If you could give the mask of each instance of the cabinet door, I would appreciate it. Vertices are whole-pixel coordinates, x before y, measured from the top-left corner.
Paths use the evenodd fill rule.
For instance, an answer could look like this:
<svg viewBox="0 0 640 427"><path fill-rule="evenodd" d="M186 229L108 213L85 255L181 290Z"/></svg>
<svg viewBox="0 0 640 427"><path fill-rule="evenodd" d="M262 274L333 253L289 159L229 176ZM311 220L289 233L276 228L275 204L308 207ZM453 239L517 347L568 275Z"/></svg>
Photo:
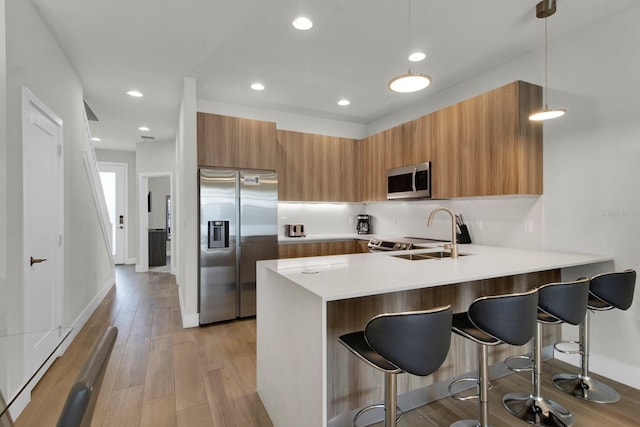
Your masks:
<svg viewBox="0 0 640 427"><path fill-rule="evenodd" d="M198 162L200 166L238 167L239 118L203 113L198 112L197 115L197 132Z"/></svg>
<svg viewBox="0 0 640 427"><path fill-rule="evenodd" d="M277 168L280 183L279 200L298 201L359 201L359 195L356 181L357 171L356 161L357 149L357 142L351 139L277 130L278 162Z"/></svg>
<svg viewBox="0 0 640 427"><path fill-rule="evenodd" d="M361 141L360 150L360 166L361 176L360 183L361 197L362 201L379 201L386 200L387 188L386 189L387 166L387 162L385 158L387 150L388 133L384 132L371 136Z"/></svg>
<svg viewBox="0 0 640 427"><path fill-rule="evenodd" d="M276 139L276 123L263 121L247 119L238 119L238 139L237 141L239 153L238 158L239 167L244 168L274 170L276 169L277 148Z"/></svg>
<svg viewBox="0 0 640 427"><path fill-rule="evenodd" d="M210 166L274 170L276 168L277 148L275 138L275 123L249 119L203 113L198 113L198 132L197 136L198 146L198 161L200 166Z"/></svg>

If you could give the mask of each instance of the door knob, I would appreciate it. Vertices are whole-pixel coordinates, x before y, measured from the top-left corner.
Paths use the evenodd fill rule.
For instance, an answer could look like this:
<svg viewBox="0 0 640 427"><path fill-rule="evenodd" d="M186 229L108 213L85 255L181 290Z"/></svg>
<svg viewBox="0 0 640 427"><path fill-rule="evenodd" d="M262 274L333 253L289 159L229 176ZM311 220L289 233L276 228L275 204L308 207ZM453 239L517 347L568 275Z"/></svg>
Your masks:
<svg viewBox="0 0 640 427"><path fill-rule="evenodd" d="M30 259L30 265L33 266L33 264L41 263L45 261L47 261L47 259L35 258L31 256Z"/></svg>

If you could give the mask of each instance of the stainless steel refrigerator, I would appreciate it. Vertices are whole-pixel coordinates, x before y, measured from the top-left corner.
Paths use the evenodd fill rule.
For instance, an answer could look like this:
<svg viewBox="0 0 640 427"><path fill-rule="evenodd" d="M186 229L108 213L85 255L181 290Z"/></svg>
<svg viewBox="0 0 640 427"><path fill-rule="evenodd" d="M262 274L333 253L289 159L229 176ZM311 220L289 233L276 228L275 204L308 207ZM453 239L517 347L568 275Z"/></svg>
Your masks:
<svg viewBox="0 0 640 427"><path fill-rule="evenodd" d="M199 278L199 321L201 325L209 323L256 315L256 260L277 259L277 175L274 171L218 169L200 169L199 195L200 237Z"/></svg>

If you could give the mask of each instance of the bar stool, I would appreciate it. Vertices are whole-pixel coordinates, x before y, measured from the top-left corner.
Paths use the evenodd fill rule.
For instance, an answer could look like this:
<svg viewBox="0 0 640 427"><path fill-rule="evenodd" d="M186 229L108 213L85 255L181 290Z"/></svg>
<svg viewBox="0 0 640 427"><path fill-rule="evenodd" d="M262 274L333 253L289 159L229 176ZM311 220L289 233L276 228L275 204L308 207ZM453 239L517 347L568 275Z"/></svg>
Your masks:
<svg viewBox="0 0 640 427"><path fill-rule="evenodd" d="M572 374L557 374L552 379L555 386L560 389L579 398L596 403L616 403L620 398L619 394L610 386L589 377L589 357L590 311L606 311L615 308L627 310L632 304L636 278L636 273L633 269L620 272L607 273L595 276L590 280L590 293L588 301L588 310L580 326L579 339L579 352L581 356L580 373L576 375ZM573 353L558 348L556 343L556 350L565 353Z"/></svg>
<svg viewBox="0 0 640 427"><path fill-rule="evenodd" d="M383 405L371 405L364 408L357 413L353 421L353 427L361 415L372 409L381 407L385 409L385 427L395 426L398 419L397 414L397 374L404 372L419 376L428 376L440 367L448 355L451 337L452 313L451 305L430 310L383 314L370 319L364 330L342 335L339 340L347 349L371 366L385 373L385 396Z"/></svg>
<svg viewBox="0 0 640 427"><path fill-rule="evenodd" d="M589 280L585 278L571 282L549 283L538 288L539 295L536 334L532 346L532 393L510 393L504 396L503 403L507 410L520 419L534 425L546 427L567 427L572 425L574 421L571 412L555 401L542 397L541 392L542 352L542 324L558 324L565 322L574 325L580 324L584 319L587 309L587 303L589 295Z"/></svg>
<svg viewBox="0 0 640 427"><path fill-rule="evenodd" d="M526 292L477 298L469 307L468 312L458 313L453 316L453 332L473 341L478 344L478 375L477 382L479 389L479 420L461 420L451 424L451 427L490 427L489 420L488 393L489 389L488 370L488 347L506 343L513 345L523 345L530 341L535 331L538 297L537 288ZM449 391L454 384L469 379L459 379L450 384Z"/></svg>

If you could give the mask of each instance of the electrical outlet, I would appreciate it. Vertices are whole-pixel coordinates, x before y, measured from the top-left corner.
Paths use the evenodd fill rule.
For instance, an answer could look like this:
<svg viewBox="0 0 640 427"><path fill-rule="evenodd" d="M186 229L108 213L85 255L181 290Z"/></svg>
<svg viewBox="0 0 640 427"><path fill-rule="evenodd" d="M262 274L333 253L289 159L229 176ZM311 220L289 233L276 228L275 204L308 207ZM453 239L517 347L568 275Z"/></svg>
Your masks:
<svg viewBox="0 0 640 427"><path fill-rule="evenodd" d="M525 220L523 225L523 229L525 233L533 233L533 222L530 220Z"/></svg>
<svg viewBox="0 0 640 427"><path fill-rule="evenodd" d="M482 231L483 229L483 224L482 220L478 219L479 220L475 220L475 231Z"/></svg>
<svg viewBox="0 0 640 427"><path fill-rule="evenodd" d="M354 225L354 216L349 216L349 225Z"/></svg>

